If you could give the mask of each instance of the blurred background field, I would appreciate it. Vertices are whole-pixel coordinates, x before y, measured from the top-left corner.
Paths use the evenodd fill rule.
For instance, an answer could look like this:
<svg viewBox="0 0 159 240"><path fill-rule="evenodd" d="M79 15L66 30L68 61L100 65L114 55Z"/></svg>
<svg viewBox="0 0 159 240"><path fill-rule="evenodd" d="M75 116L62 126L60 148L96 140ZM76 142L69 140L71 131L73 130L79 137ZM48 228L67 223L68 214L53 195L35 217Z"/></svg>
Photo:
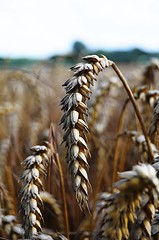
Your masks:
<svg viewBox="0 0 159 240"><path fill-rule="evenodd" d="M39 144L43 141L49 141L49 134L50 124L53 124L58 152L62 166L66 191L66 197L68 209L71 239L83 239L83 235L91 229L89 213L80 210L75 200L70 180L65 161L65 148L61 144L63 136L63 131L59 125L62 114L60 107L60 102L65 93L62 85L73 73L68 69L76 63L81 62L81 56L94 53L85 51L84 54L80 52L67 55L54 56L48 60L10 59L1 61L0 76L1 95L0 96L0 154L1 158L0 163L0 169L2 196L1 206L4 210L4 215L12 215L17 217L16 223L22 223L22 217L19 213L20 198L18 197L21 187L19 179L23 171L22 161L30 154L30 148L35 145ZM133 109L130 103L126 104L128 98L118 78L110 68L99 74L97 82L92 90L92 96L88 103L90 113L88 119L88 124L90 128L90 132L88 136L88 144L90 149L91 155L89 159L90 169L88 173L93 190L89 198L89 205L91 210L94 208L95 200L98 194L104 191L110 191L114 181L118 179L117 172L130 169L135 164L141 161L145 161L142 155L131 139L131 138L123 134L126 131L138 131L142 134L138 121L135 117ZM150 89L158 89L159 69L157 57L154 63L151 59L154 55L156 58L158 54L148 54L139 50L133 50L129 52L120 52L116 60L113 52L108 54L103 51L101 53L110 56L111 60L111 54L126 78L132 90L137 92L140 87L147 85L147 91ZM59 212L52 208L51 203L44 202L44 232L53 236L56 231L65 234L63 210L63 201L61 195L59 174L56 162L50 162L48 169L48 175L44 182L45 190L56 200L61 211ZM148 100L143 101L139 99L138 103L148 130L153 110ZM1 228L1 236L8 237L7 233ZM153 93L151 97L155 99L158 93ZM6 191L10 198L6 197L4 193Z"/></svg>

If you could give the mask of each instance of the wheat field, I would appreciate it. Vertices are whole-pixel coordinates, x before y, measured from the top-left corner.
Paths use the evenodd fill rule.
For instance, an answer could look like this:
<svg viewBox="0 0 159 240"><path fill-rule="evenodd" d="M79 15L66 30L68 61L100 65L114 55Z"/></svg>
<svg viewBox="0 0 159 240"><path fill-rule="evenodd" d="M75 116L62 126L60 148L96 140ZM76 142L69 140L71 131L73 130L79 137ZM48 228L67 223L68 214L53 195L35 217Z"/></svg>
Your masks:
<svg viewBox="0 0 159 240"><path fill-rule="evenodd" d="M121 240L127 239L138 240L159 239L159 215L158 211L159 183L159 140L158 131L159 109L159 59L153 59L146 63L115 63L103 55L90 55L81 57L74 66L66 64L59 60L51 63L44 62L25 68L13 68L5 67L0 69L0 85L1 89L0 100L0 190L0 239L9 239L13 240L22 239L76 239L81 240L98 239Z"/></svg>

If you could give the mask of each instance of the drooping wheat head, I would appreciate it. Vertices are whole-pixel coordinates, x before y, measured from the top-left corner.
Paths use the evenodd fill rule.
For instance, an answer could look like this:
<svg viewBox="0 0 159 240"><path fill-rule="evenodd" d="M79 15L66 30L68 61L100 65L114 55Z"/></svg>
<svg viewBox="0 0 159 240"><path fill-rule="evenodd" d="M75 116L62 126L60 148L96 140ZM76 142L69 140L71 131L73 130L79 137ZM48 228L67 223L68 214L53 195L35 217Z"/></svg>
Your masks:
<svg viewBox="0 0 159 240"><path fill-rule="evenodd" d="M91 92L90 88L94 80L96 80L96 75L105 68L109 66L109 63L106 57L99 58L96 54L91 56L87 56L83 58L87 63L80 63L72 67L71 69L74 73L73 77L67 80L63 85L66 91L66 94L62 100L61 103L64 113L62 117L61 122L63 125L64 132L63 142L66 142L67 152L66 157L69 171L71 175L73 188L76 194L76 198L79 205L82 209L88 206L88 186L90 185L86 169L88 168L88 164L87 157L89 150L87 144L87 139L86 135L89 130L86 120L86 116L88 116L88 112L87 101L90 97Z"/></svg>

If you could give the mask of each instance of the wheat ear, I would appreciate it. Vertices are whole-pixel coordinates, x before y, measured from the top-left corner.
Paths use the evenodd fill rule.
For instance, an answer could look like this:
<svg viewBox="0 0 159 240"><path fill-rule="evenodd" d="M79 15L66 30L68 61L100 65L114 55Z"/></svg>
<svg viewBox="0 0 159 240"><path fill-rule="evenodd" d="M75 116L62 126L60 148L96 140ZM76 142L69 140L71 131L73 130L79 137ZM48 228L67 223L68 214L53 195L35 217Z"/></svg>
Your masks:
<svg viewBox="0 0 159 240"><path fill-rule="evenodd" d="M149 156L149 152L146 144L145 137L144 135L139 133L140 132L134 131L125 131L125 132L133 141L138 148L140 153L144 156L144 158L148 163ZM159 152L157 148L154 144L150 142L151 149L153 153L155 159L158 155L159 157Z"/></svg>
<svg viewBox="0 0 159 240"><path fill-rule="evenodd" d="M23 237L24 233L24 232L20 224L18 224L15 216L13 215L3 215L0 209L0 234L2 237L4 232L5 237L7 234L7 237L11 240L17 240Z"/></svg>
<svg viewBox="0 0 159 240"><path fill-rule="evenodd" d="M155 83L155 73L158 69L159 71L159 60L156 58L152 58L148 65L145 69L144 74L143 72L143 77L142 84L146 84L150 86Z"/></svg>
<svg viewBox="0 0 159 240"><path fill-rule="evenodd" d="M142 196L141 194L141 202L140 207L141 208L137 209L135 222L131 229L130 234L130 239L132 240L136 240L151 239L151 229L152 223L154 219L155 214L155 210L157 206L158 197L155 196L153 192L155 190L148 188Z"/></svg>
<svg viewBox="0 0 159 240"><path fill-rule="evenodd" d="M104 210L104 216L102 217L100 229L98 236L94 239L103 239L116 240L129 239L130 234L128 226L132 223L134 223L135 219L136 209L140 207L141 199L141 195L145 194L149 189L152 194L154 199L157 199L159 191L159 181L156 175L156 171L151 165L141 164L142 165L137 165L133 167L132 171L128 171L120 173L119 175L121 179L113 185L120 191L116 193L106 196L106 203L104 208L102 205L102 210ZM151 229L148 229L148 234L151 234Z"/></svg>
<svg viewBox="0 0 159 240"><path fill-rule="evenodd" d="M152 117L148 133L152 142L154 142L155 136L155 135L158 131L159 117L159 99L158 99L154 108Z"/></svg>
<svg viewBox="0 0 159 240"><path fill-rule="evenodd" d="M145 102L149 104L152 108L154 108L155 104L159 97L159 90L155 89L147 89L149 88L145 85L143 86L141 86L135 89L134 90L134 95L135 99L139 99L143 102Z"/></svg>
<svg viewBox="0 0 159 240"><path fill-rule="evenodd" d="M88 186L90 185L86 169L88 168L87 155L89 151L87 144L86 134L89 130L86 121L86 117L88 114L87 99L89 99L91 92L90 88L96 78L95 75L96 75L105 68L109 66L109 64L106 57L99 57L95 55L91 55L83 58L87 63L80 63L72 67L71 69L74 73L73 77L67 80L63 85L66 91L66 94L62 100L61 103L64 113L62 117L61 122L63 125L64 132L63 142L66 142L67 152L66 157L69 171L71 175L72 179L73 188L76 194L76 198L78 203L82 209L88 206Z"/></svg>
<svg viewBox="0 0 159 240"><path fill-rule="evenodd" d="M48 165L50 154L50 149L49 144L50 143L46 142L42 145L38 145L31 148L32 154L23 161L23 166L24 164L25 169L21 177L21 181L23 182L23 188L21 191L21 210L23 213L23 226L25 234L24 233L25 238L34 239L41 231L41 226L42 216L41 212L39 208L39 205L43 205L42 200L39 194L42 189L43 191L43 185L41 179L41 175L46 175L46 166Z"/></svg>

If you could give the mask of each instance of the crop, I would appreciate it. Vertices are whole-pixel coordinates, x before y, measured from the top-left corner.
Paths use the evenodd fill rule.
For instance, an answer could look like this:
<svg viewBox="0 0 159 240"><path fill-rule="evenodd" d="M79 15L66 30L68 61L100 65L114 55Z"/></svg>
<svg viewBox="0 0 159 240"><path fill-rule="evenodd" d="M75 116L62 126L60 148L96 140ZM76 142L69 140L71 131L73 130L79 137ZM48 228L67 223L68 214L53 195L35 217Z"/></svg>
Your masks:
<svg viewBox="0 0 159 240"><path fill-rule="evenodd" d="M81 239L106 239L115 240L130 239L134 240L153 239L158 239L159 235L158 208L159 184L159 168L158 131L159 109L159 91L156 87L159 65L157 60L150 62L146 67L142 65L142 71L136 75L136 67L125 71L128 81L116 64L104 56L89 55L82 58L81 62L70 68L71 71L64 76L65 67L56 62L52 70L47 72L46 68L34 71L22 70L1 70L0 75L1 92L0 101L0 120L1 124L0 139L0 176L1 180L0 189L1 196L0 201L0 239Z"/></svg>

